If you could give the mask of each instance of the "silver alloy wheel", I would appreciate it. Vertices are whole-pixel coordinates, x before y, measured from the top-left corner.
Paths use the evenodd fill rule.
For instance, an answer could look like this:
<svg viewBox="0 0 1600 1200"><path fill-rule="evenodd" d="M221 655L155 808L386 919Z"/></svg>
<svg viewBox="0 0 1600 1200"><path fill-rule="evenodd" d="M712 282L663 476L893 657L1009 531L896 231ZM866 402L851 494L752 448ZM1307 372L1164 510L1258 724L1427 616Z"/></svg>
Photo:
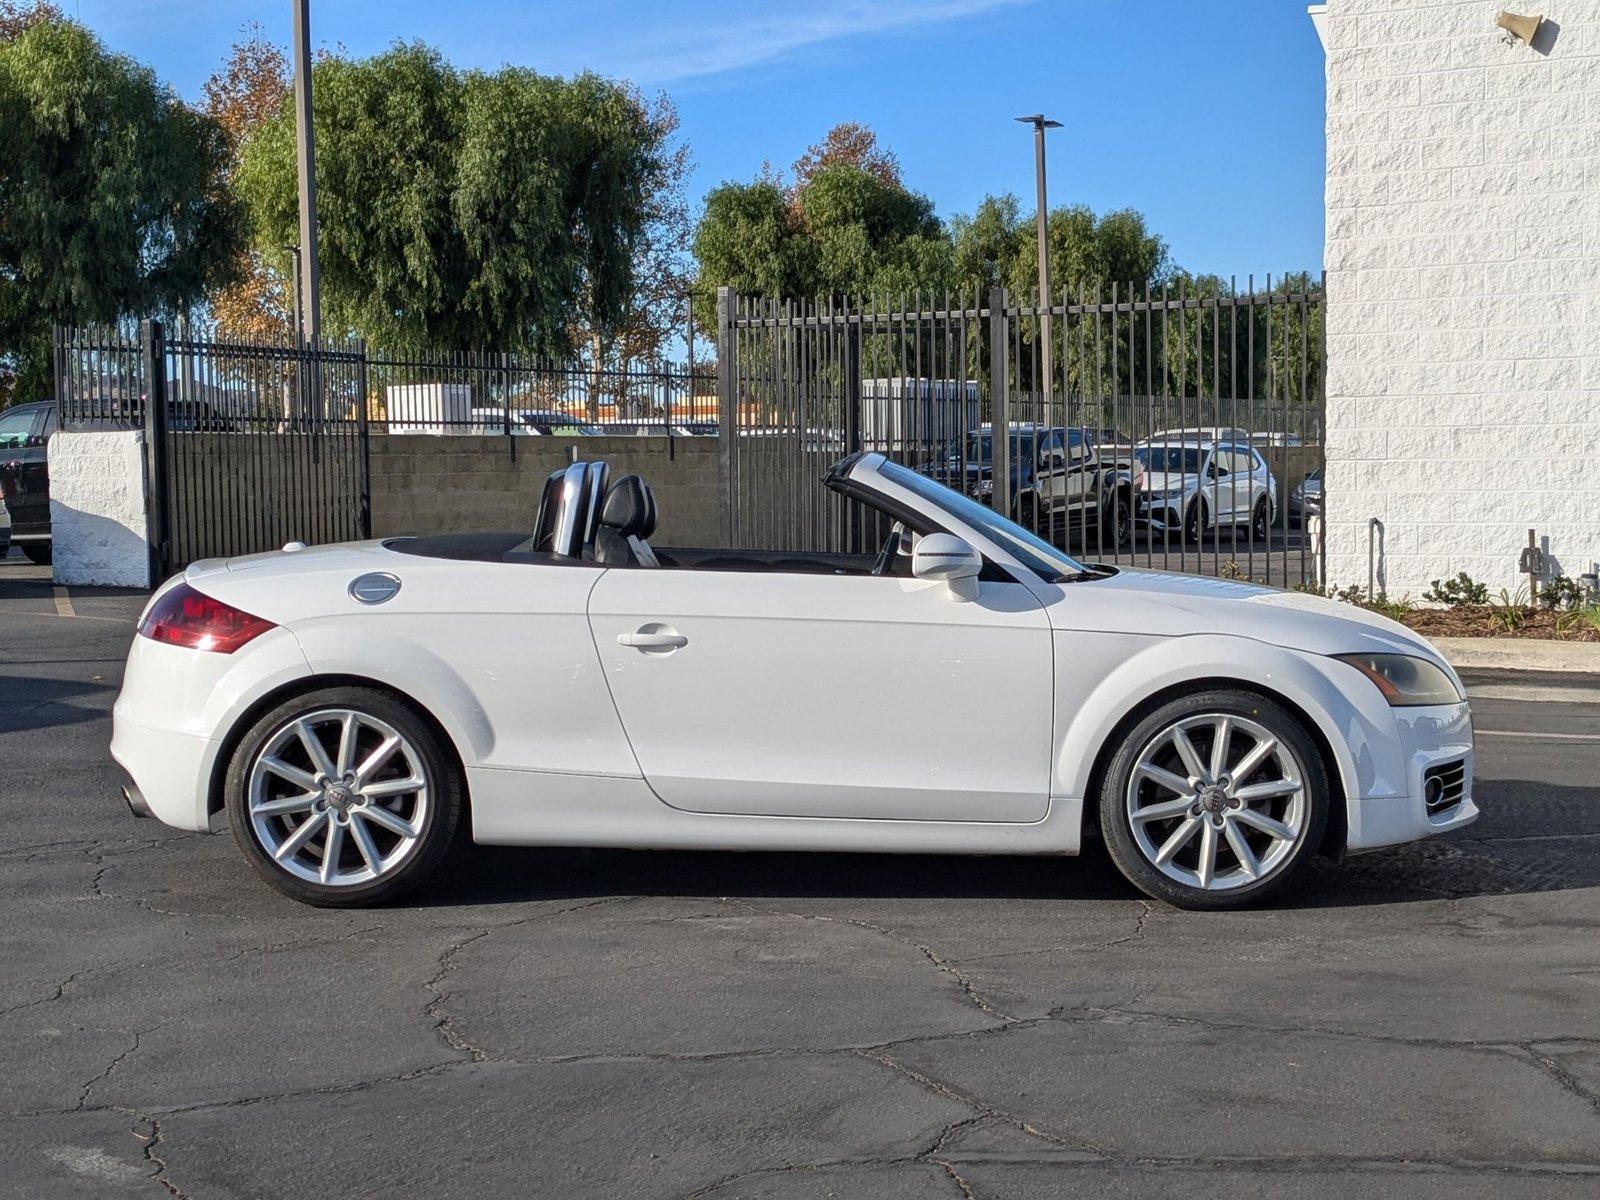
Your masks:
<svg viewBox="0 0 1600 1200"><path fill-rule="evenodd" d="M1134 841L1147 860L1168 877L1187 886L1207 891L1226 891L1250 885L1270 877L1288 861L1308 830L1309 806L1302 765L1293 750L1261 723L1232 713L1205 713L1180 719L1159 732L1140 751L1126 789L1125 802Z"/></svg>
<svg viewBox="0 0 1600 1200"><path fill-rule="evenodd" d="M391 725L369 714L348 708L327 708L295 717L273 732L253 758L247 782L247 807L254 837L281 869L305 881L337 887L366 883L392 872L417 851L428 814L430 791L426 767L417 748Z"/></svg>

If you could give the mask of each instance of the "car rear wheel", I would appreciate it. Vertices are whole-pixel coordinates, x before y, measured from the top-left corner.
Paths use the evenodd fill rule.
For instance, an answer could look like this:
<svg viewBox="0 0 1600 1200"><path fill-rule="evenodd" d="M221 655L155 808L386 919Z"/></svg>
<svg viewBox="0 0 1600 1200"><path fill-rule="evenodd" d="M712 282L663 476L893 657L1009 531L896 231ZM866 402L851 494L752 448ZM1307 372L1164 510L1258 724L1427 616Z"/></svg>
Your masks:
<svg viewBox="0 0 1600 1200"><path fill-rule="evenodd" d="M48 542L21 542L16 544L31 562L37 565L49 565L52 561L52 544Z"/></svg>
<svg viewBox="0 0 1600 1200"><path fill-rule="evenodd" d="M460 826L463 789L453 762L431 727L394 696L376 689L341 687L301 695L272 709L253 724L233 753L225 783L225 801L235 838L254 868L278 890L302 902L324 907L353 907L393 901L426 881L448 853Z"/></svg>
<svg viewBox="0 0 1600 1200"><path fill-rule="evenodd" d="M1246 691L1226 689L1186 696L1160 706L1127 734L1107 771L1099 802L1100 827L1109 852L1121 872L1146 895L1186 909L1225 909L1248 906L1286 889L1301 875L1321 842L1328 818L1330 789L1319 752L1299 720L1278 704Z"/></svg>

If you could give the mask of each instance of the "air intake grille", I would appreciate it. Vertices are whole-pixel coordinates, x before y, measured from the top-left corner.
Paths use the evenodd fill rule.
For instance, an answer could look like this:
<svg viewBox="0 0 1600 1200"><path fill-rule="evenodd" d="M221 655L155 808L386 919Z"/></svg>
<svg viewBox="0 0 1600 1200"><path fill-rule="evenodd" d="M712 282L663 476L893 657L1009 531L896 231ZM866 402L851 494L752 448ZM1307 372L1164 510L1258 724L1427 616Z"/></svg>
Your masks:
<svg viewBox="0 0 1600 1200"><path fill-rule="evenodd" d="M1430 813L1437 813L1453 807L1461 802L1464 796L1466 774L1465 759L1434 765L1426 770L1424 776L1424 796L1427 809Z"/></svg>

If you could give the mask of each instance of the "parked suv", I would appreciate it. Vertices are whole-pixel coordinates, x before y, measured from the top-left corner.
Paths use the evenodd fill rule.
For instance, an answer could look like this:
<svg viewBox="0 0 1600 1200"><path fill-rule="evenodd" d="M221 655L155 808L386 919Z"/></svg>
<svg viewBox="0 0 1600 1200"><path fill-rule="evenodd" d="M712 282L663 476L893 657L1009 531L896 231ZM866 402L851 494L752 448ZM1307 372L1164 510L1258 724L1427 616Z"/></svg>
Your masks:
<svg viewBox="0 0 1600 1200"><path fill-rule="evenodd" d="M1237 430L1174 430L1154 434L1135 446L1134 456L1144 468L1137 516L1141 524L1154 532L1178 532L1186 541L1197 542L1205 532L1229 526L1246 528L1250 537L1263 540L1269 536L1277 505L1276 482L1262 457Z"/></svg>
<svg viewBox="0 0 1600 1200"><path fill-rule="evenodd" d="M0 492L11 521L10 540L35 563L44 564L51 561L51 549L47 454L47 444L56 427L56 412L51 402L17 405L0 412Z"/></svg>
<svg viewBox="0 0 1600 1200"><path fill-rule="evenodd" d="M1094 528L1100 544L1108 549L1125 547L1132 541L1139 465L1132 457L1119 457L1109 448L1101 447L1093 430L1015 421L1010 426L1010 468L1017 520L1035 531L1046 532L1053 527L1067 531ZM987 504L993 493L993 428L987 422L968 432L965 447L955 446L944 460L925 468L924 473Z"/></svg>

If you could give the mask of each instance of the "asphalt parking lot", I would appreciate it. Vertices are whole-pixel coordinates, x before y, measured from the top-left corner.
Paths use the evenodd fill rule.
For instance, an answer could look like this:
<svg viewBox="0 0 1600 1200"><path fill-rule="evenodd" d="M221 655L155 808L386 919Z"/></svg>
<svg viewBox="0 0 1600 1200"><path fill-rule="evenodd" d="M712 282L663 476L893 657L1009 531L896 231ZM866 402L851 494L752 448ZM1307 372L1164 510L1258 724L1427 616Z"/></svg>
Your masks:
<svg viewBox="0 0 1600 1200"><path fill-rule="evenodd" d="M816 1197L1282 1196L1547 1197L1600 1195L1600 688L1593 679L1474 679L1481 822L1459 835L1324 866L1294 905L1242 914L1185 914L1139 900L1096 850L1079 860L479 850L405 907L340 913L298 907L256 880L228 837L187 836L127 815L108 754L109 715L140 595L52 589L46 572L13 557L0 564L0 947L1 1195L245 1197L313 1193L323 1196Z"/></svg>

